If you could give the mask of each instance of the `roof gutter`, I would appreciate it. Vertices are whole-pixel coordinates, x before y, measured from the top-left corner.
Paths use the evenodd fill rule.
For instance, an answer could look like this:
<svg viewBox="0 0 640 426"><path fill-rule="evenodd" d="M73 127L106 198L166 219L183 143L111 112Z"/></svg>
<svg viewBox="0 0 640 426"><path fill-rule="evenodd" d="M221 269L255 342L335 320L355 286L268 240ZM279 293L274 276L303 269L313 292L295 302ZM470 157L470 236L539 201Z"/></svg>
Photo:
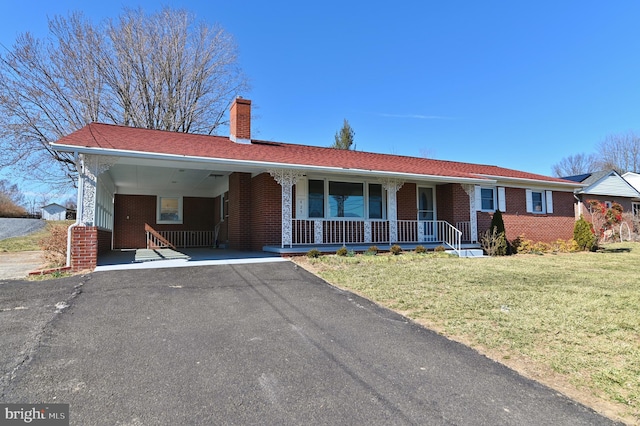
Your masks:
<svg viewBox="0 0 640 426"><path fill-rule="evenodd" d="M524 178L509 177L492 175L478 174L478 176L481 176L499 181L506 181L513 182L525 185L531 186L531 184L538 185L545 184L545 185L576 189L577 188L581 188L585 186L584 184L569 181L563 182L543 180Z"/></svg>
<svg viewBox="0 0 640 426"><path fill-rule="evenodd" d="M155 153L148 152L89 147L82 147L52 143L50 144L55 150L73 153L115 156L153 160L180 161L196 161L213 164L238 167L243 166L257 167L266 169L275 168L286 168L296 170L326 172L342 174L354 174L402 179L417 179L421 180L428 179L432 181L447 183L492 184L497 181L489 177L480 177L476 178L419 174L351 168L321 166L261 161L253 161L208 157Z"/></svg>

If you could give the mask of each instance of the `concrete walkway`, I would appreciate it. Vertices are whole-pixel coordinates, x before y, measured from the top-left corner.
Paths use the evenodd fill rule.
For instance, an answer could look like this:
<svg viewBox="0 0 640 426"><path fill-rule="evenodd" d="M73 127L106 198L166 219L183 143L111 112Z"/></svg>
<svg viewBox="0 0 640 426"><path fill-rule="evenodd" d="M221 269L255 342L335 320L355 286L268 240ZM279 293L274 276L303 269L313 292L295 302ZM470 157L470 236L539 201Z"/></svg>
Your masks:
<svg viewBox="0 0 640 426"><path fill-rule="evenodd" d="M279 262L288 261L275 253L238 251L226 249L196 248L188 248L175 251L159 250L149 250L145 249L113 251L99 256L95 272L122 270L149 269L218 265L252 263Z"/></svg>

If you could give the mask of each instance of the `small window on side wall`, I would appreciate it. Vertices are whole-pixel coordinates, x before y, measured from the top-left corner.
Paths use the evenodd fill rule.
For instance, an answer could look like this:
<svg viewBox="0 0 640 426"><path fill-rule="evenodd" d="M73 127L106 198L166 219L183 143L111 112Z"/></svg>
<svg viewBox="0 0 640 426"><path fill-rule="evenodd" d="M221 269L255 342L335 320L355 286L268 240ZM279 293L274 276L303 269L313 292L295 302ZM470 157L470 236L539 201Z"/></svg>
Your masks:
<svg viewBox="0 0 640 426"><path fill-rule="evenodd" d="M526 202L527 212L537 214L548 214L553 213L553 202L552 191L530 190L526 190Z"/></svg>
<svg viewBox="0 0 640 426"><path fill-rule="evenodd" d="M491 212L495 211L496 205L496 196L495 188L490 188L476 186L476 210Z"/></svg>
<svg viewBox="0 0 640 426"><path fill-rule="evenodd" d="M157 215L156 222L159 224L182 224L183 220L182 197L165 197L157 196Z"/></svg>

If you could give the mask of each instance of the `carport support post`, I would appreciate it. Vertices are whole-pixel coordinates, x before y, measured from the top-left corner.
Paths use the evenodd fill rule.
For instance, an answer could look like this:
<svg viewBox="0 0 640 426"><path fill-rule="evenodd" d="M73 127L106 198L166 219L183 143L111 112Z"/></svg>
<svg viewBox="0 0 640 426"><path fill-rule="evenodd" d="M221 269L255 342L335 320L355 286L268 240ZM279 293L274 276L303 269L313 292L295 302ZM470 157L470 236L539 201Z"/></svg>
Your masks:
<svg viewBox="0 0 640 426"><path fill-rule="evenodd" d="M112 166L117 161L114 157L79 154L79 180L78 184L79 190L77 226L73 226L69 236L71 240L70 249L70 265L73 271L86 270L92 270L97 266L98 246L98 232L95 221L98 176Z"/></svg>
<svg viewBox="0 0 640 426"><path fill-rule="evenodd" d="M462 184L462 187L469 197L470 219L470 234L471 242L477 242L478 240L477 215L476 212L477 211L476 202L476 186L469 184Z"/></svg>
<svg viewBox="0 0 640 426"><path fill-rule="evenodd" d="M276 182L281 185L282 191L282 200L281 204L282 212L282 222L281 247L292 247L292 208L293 204L292 197L292 188L300 177L305 175L301 172L296 170L286 169L277 169L273 170L269 170L269 174L273 177Z"/></svg>
<svg viewBox="0 0 640 426"><path fill-rule="evenodd" d="M385 179L381 181L383 187L387 193L387 218L389 225L389 243L393 244L398 242L397 204L397 191L403 186L404 182L393 179Z"/></svg>

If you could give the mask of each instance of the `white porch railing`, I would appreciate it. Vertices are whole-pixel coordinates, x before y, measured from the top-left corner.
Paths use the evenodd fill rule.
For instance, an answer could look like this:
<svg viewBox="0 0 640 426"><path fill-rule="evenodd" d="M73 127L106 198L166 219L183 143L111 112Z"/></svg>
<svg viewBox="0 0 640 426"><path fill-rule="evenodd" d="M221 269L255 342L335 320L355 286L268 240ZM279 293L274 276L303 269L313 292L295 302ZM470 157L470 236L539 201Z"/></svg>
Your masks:
<svg viewBox="0 0 640 426"><path fill-rule="evenodd" d="M456 223L455 227L461 231L462 233L462 241L472 241L471 234L471 222L469 221L462 221L460 222L456 222Z"/></svg>
<svg viewBox="0 0 640 426"><path fill-rule="evenodd" d="M458 229L445 221L397 220L397 241L390 241L389 221L382 220L292 219L292 245L320 245L353 244L380 244L409 243L417 244L426 243L442 243L459 253L463 233Z"/></svg>
<svg viewBox="0 0 640 426"><path fill-rule="evenodd" d="M214 247L215 243L215 231L157 231L163 238L170 242L173 246L183 248L208 247Z"/></svg>

